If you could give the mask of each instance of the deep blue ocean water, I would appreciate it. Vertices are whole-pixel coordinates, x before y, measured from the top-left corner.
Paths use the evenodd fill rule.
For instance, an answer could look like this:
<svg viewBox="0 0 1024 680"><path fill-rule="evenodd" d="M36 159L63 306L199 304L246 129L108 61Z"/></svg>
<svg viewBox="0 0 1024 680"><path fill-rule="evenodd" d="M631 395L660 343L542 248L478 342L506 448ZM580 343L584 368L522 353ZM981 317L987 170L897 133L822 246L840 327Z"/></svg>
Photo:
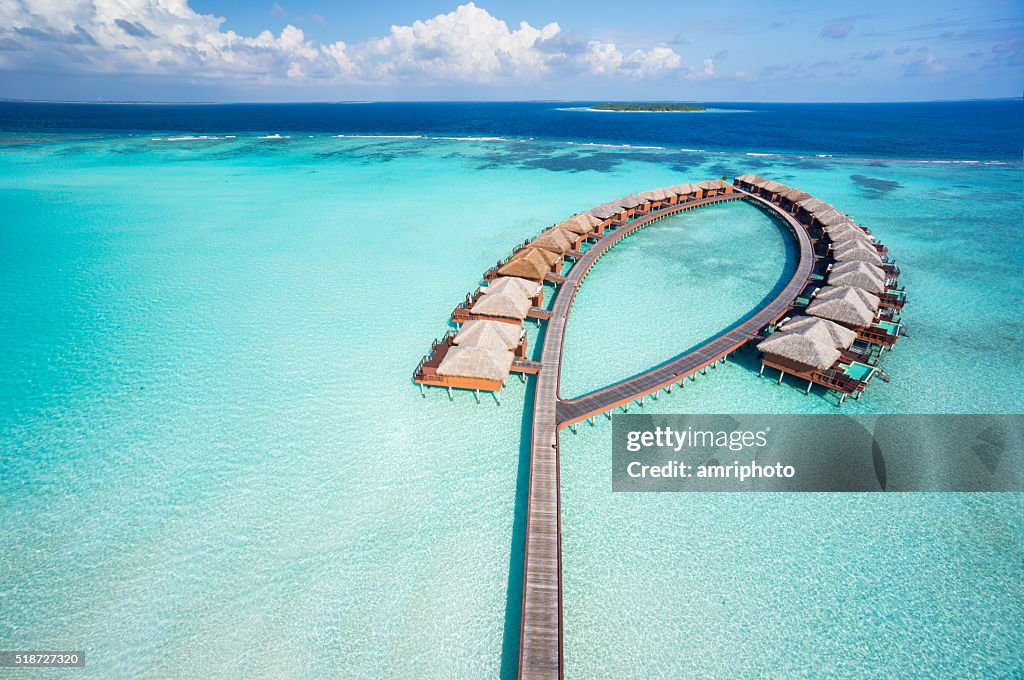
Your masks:
<svg viewBox="0 0 1024 680"><path fill-rule="evenodd" d="M1020 159L1024 142L1024 101L1010 100L919 103L833 104L707 103L714 111L702 113L599 113L576 110L596 102L285 104L97 104L0 102L0 130L23 133L114 133L189 132L205 134L239 132L291 132L369 134L490 135L638 145L664 145L694 149L813 153L864 157L967 160Z"/></svg>

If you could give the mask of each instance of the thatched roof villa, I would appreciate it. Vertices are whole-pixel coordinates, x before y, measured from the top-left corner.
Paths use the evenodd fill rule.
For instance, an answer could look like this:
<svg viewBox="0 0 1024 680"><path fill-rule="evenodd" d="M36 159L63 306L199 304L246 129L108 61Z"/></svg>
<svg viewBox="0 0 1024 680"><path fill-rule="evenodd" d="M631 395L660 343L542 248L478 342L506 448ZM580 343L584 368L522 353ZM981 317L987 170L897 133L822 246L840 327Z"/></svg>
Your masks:
<svg viewBox="0 0 1024 680"><path fill-rule="evenodd" d="M506 263L497 269L498 276L513 276L541 282L548 273L552 272L556 262L561 260L560 255L538 248L531 248L527 247L519 251Z"/></svg>
<svg viewBox="0 0 1024 680"><path fill-rule="evenodd" d="M581 213L574 216L555 226L563 230L581 236L591 235L600 225L602 220L592 215Z"/></svg>
<svg viewBox="0 0 1024 680"><path fill-rule="evenodd" d="M847 287L841 294L821 296L821 290L806 308L806 314L829 320L854 329L870 326L875 320L875 314L853 290Z"/></svg>
<svg viewBox="0 0 1024 680"><path fill-rule="evenodd" d="M798 372L823 371L833 366L840 357L842 352L829 344L804 334L793 332L778 331L759 343L757 347L771 363L780 365Z"/></svg>
<svg viewBox="0 0 1024 680"><path fill-rule="evenodd" d="M876 248L862 241L854 240L834 245L832 252L832 257L837 262L865 262L879 266L883 263L881 256Z"/></svg>
<svg viewBox="0 0 1024 680"><path fill-rule="evenodd" d="M518 349L525 336L524 329L511 324L489 320L470 320L463 324L454 337L453 344L464 347L477 347L499 351L514 351Z"/></svg>
<svg viewBox="0 0 1024 680"><path fill-rule="evenodd" d="M541 233L538 237L529 242L530 247L542 249L556 254L560 256L573 249L573 243L566 237L565 233L560 230L553 228Z"/></svg>
<svg viewBox="0 0 1024 680"><path fill-rule="evenodd" d="M827 277L827 282L832 286L849 286L861 289L870 293L880 293L885 292L886 287L882 279L864 271L850 271L845 273L830 273Z"/></svg>
<svg viewBox="0 0 1024 680"><path fill-rule="evenodd" d="M542 284L536 281L513 276L505 276L493 280L481 291L485 294L504 294L521 295L529 298L533 298L537 296L542 292L543 288Z"/></svg>
<svg viewBox="0 0 1024 680"><path fill-rule="evenodd" d="M512 321L520 323L525 319L532 305L526 296L506 293L494 293L481 296L469 310L476 318L489 318L501 321Z"/></svg>
<svg viewBox="0 0 1024 680"><path fill-rule="evenodd" d="M500 383L509 375L514 358L513 354L510 350L500 351L478 347L465 347L457 346L451 348L437 367L437 375L444 376L466 378Z"/></svg>
<svg viewBox="0 0 1024 680"><path fill-rule="evenodd" d="M790 318L780 324L779 329L788 332L802 333L839 349L849 349L856 339L856 332L826 319L799 315Z"/></svg>
<svg viewBox="0 0 1024 680"><path fill-rule="evenodd" d="M879 297L862 288L848 285L830 284L816 290L813 295L813 299L818 300L845 299L851 295L857 298L867 309L873 313L877 313L880 306L880 302Z"/></svg>

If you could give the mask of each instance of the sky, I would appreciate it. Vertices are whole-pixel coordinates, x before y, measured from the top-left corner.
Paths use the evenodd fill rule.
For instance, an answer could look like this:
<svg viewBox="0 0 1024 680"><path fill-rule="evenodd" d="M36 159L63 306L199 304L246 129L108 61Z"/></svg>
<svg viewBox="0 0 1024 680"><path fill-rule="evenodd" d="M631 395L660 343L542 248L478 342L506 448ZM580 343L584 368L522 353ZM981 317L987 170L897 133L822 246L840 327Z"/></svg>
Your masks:
<svg viewBox="0 0 1024 680"><path fill-rule="evenodd" d="M448 0L345 2L291 0L0 0L0 97L50 100L169 101L503 100L882 101L1020 97L1024 88L1024 0L909 0L730 2L567 0L483 0L462 4Z"/></svg>

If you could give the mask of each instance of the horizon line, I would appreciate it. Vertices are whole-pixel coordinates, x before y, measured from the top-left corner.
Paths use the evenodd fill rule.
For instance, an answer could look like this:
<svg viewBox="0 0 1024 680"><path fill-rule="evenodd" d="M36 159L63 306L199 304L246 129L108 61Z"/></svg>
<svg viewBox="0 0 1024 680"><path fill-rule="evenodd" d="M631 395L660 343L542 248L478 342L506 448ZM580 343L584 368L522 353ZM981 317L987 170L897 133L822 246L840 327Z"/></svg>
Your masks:
<svg viewBox="0 0 1024 680"><path fill-rule="evenodd" d="M975 97L948 99L824 101L762 100L667 100L645 99L473 99L364 99L260 101L194 100L105 100L14 98L0 98L1 103L144 105L284 105L307 104L444 104L475 103L479 104L522 103L578 103L587 104L596 102L619 103L684 104L721 104L734 105L757 104L779 104L790 105L811 104L818 105L950 103L1024 100L1020 95L1000 97Z"/></svg>

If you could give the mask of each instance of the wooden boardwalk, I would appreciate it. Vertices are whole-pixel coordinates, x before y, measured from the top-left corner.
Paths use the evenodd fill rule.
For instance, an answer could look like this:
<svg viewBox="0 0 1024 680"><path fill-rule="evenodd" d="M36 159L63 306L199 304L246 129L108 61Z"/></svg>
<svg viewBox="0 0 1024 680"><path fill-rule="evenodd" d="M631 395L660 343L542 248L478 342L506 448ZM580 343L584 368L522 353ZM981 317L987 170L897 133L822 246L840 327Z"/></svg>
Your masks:
<svg viewBox="0 0 1024 680"><path fill-rule="evenodd" d="M552 307L540 359L541 369L537 378L533 415L519 669L520 679L563 677L562 631L562 603L558 429L625 404L670 385L717 361L756 335L765 326L784 315L807 282L813 268L813 245L804 227L777 206L761 198L736 189L732 193L657 210L612 231L588 249L565 276ZM564 401L558 396L562 353L567 319L578 287L599 256L622 237L656 220L697 207L740 199L762 204L785 221L799 244L799 261L791 280L775 298L736 326L680 357L632 378L576 400Z"/></svg>

